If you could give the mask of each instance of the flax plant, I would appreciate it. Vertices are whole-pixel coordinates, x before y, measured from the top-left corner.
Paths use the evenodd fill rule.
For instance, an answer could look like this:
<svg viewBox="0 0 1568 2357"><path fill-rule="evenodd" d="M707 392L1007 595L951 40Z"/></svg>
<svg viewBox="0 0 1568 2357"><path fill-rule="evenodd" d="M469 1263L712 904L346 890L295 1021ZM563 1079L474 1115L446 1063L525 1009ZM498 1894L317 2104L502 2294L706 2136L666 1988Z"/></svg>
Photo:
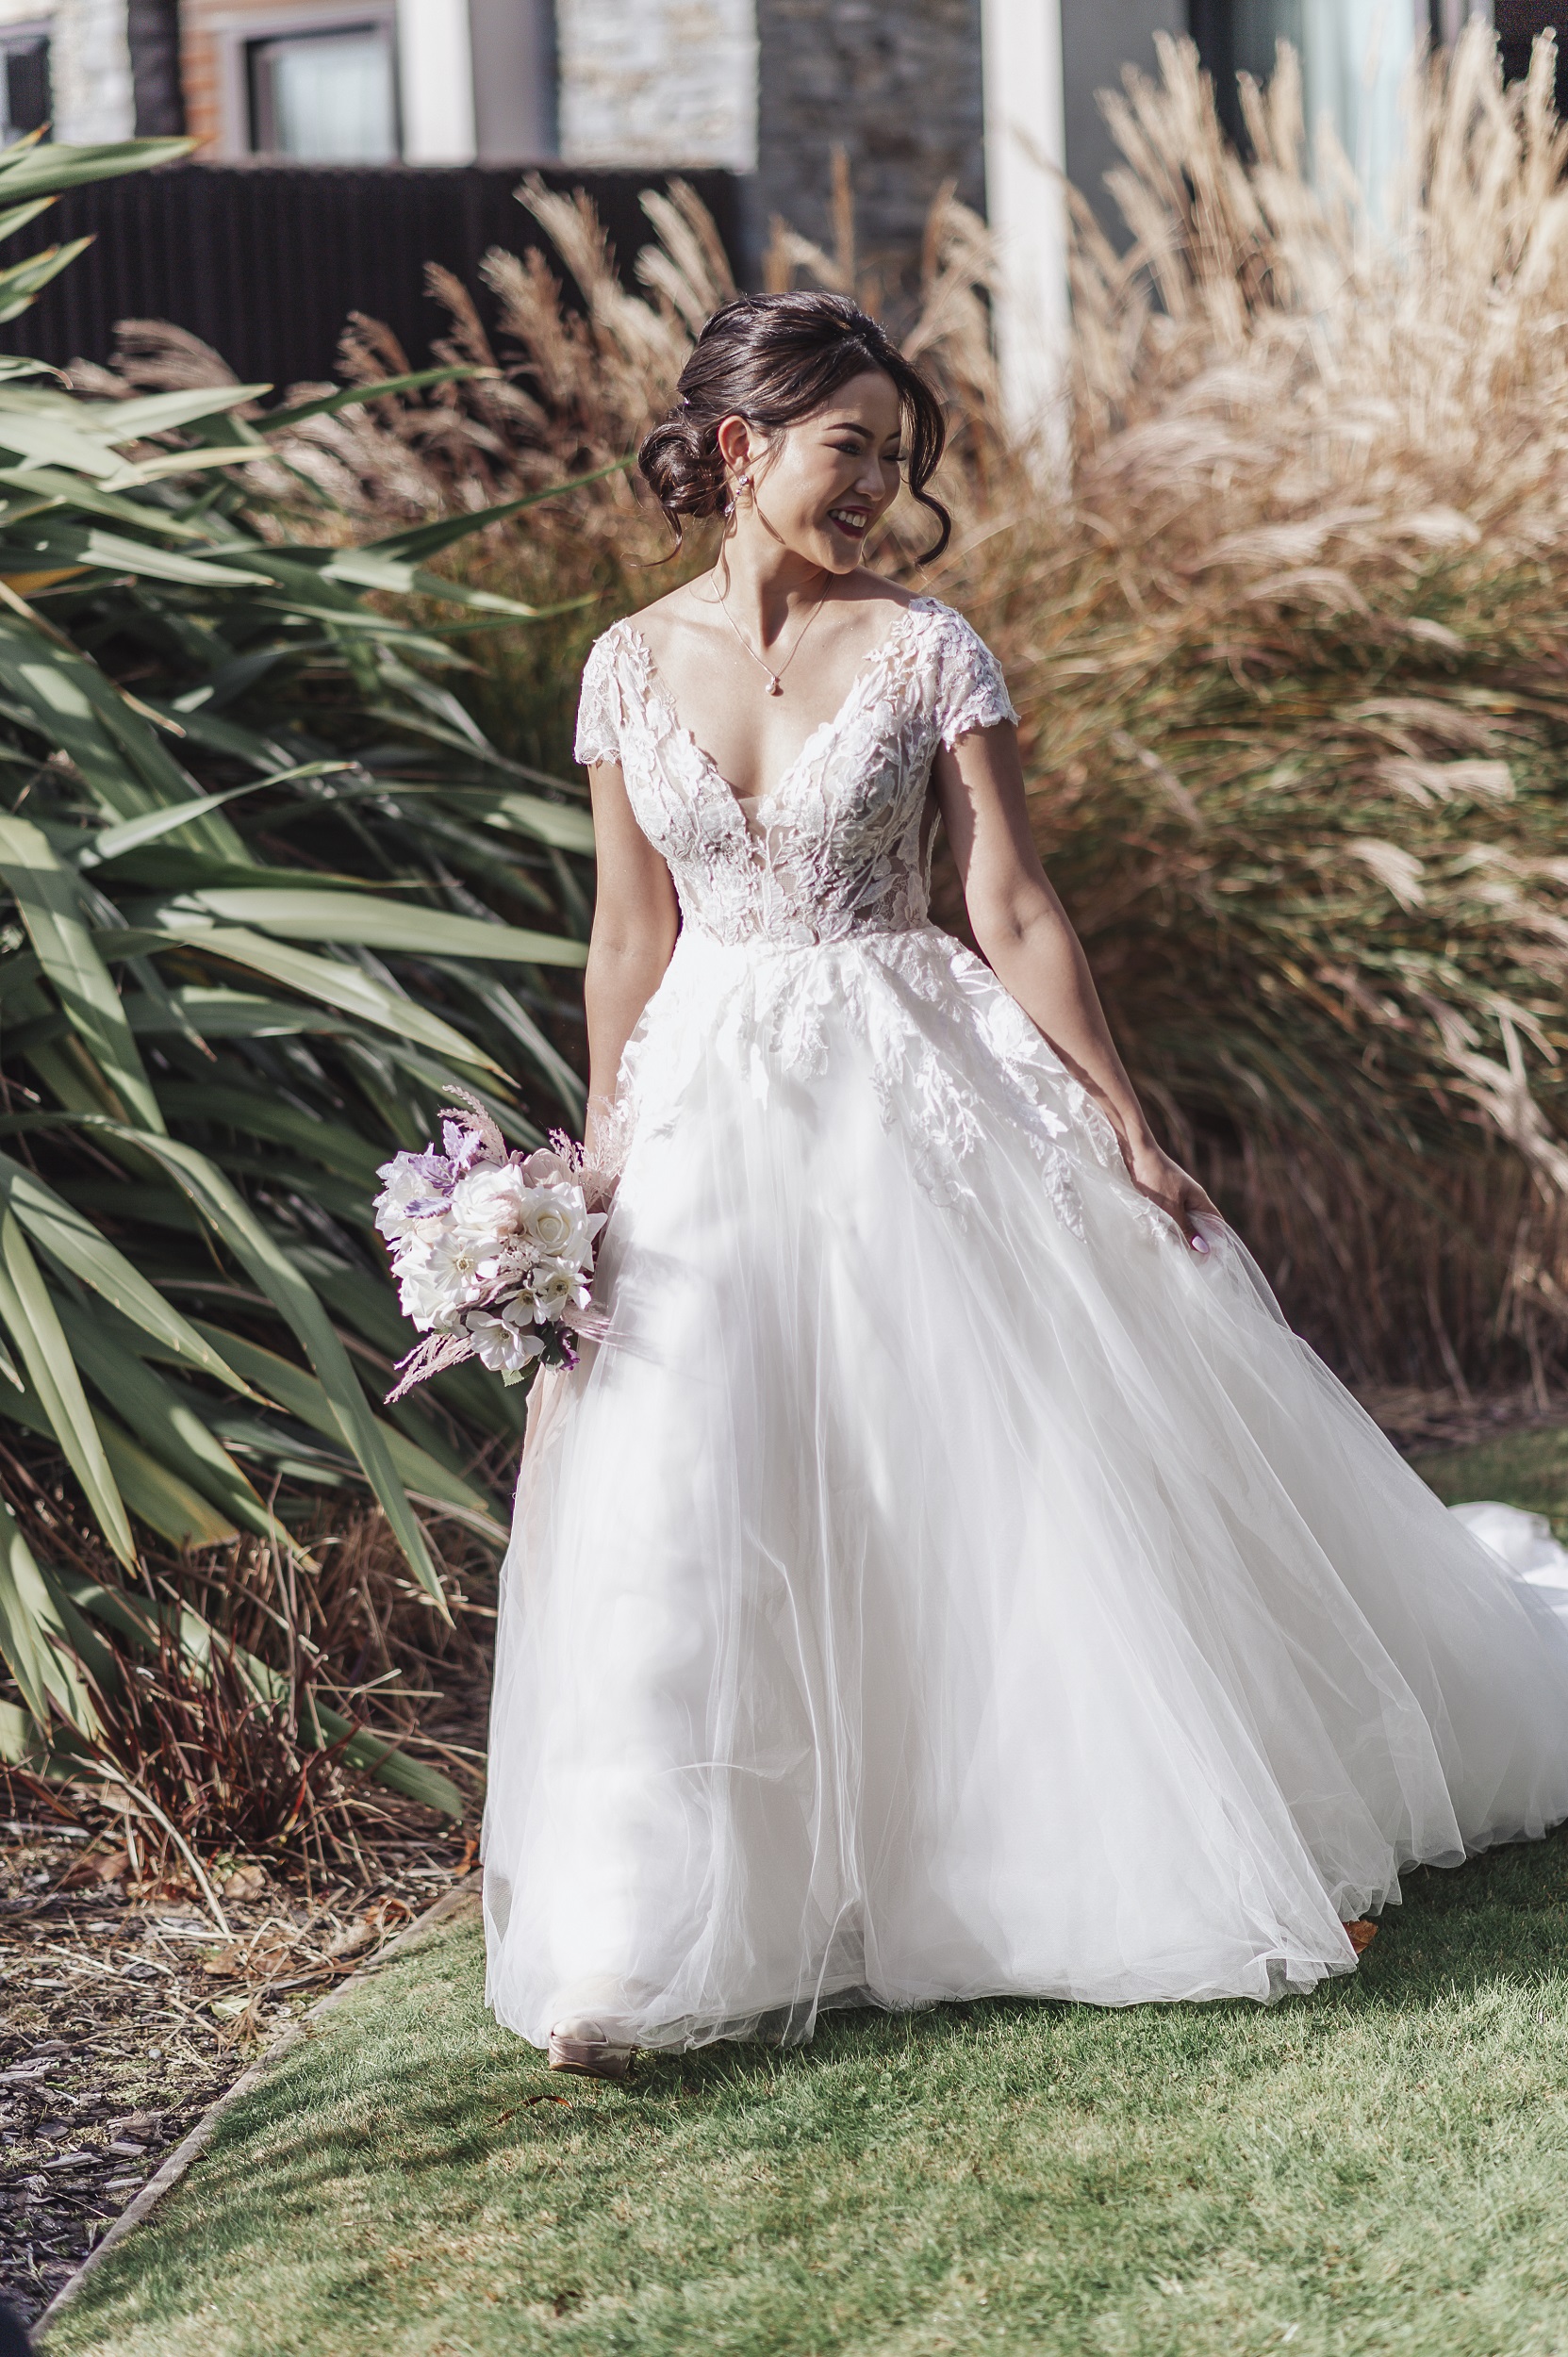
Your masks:
<svg viewBox="0 0 1568 2357"><path fill-rule="evenodd" d="M493 511L467 511L399 531L350 531L317 486L294 472L287 515L256 489L307 421L416 388L404 380L267 405L268 387L207 381L142 393L67 390L35 362L0 363L0 1641L16 1700L0 1695L0 1756L99 1756L105 1711L126 1688L124 1649L224 1659L265 1714L300 1685L280 1651L213 1628L195 1601L217 1593L210 1553L256 1540L305 1566L323 1499L372 1503L433 1614L450 1610L429 1520L503 1542L503 1477L521 1426L514 1395L462 1371L418 1403L381 1408L406 1338L370 1216L378 1162L432 1135L442 1100L471 1090L518 1144L581 1116L569 975L584 962L591 832L581 790L521 766L490 743L453 689L473 635L536 621L529 603L428 569ZM166 146L123 150L12 149L0 154L0 235L14 234L74 179L163 159ZM455 1788L322 1705L303 1729L424 1803L460 1811ZM0 274L0 310L11 315L62 263L57 248ZM208 1569L182 1583L168 1561L199 1547Z"/></svg>

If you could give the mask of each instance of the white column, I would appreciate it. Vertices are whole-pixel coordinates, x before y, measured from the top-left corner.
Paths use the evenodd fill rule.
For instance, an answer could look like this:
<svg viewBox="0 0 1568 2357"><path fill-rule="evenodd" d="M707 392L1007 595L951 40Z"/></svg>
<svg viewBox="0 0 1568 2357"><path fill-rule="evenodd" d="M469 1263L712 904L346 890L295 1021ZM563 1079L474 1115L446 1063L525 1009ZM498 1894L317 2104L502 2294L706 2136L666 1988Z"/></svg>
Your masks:
<svg viewBox="0 0 1568 2357"><path fill-rule="evenodd" d="M397 27L404 160L412 164L463 164L475 160L476 141L472 58L467 0L397 0Z"/></svg>
<svg viewBox="0 0 1568 2357"><path fill-rule="evenodd" d="M1479 16L1488 24L1494 21L1493 0L1439 0L1438 38L1445 44L1455 43L1472 16ZM1428 30L1429 19L1423 0L1416 0L1416 39Z"/></svg>
<svg viewBox="0 0 1568 2357"><path fill-rule="evenodd" d="M1060 0L982 0L985 168L988 218L998 244L1001 287L996 324L1004 396L1015 428L1053 454L1063 447L1065 367L1070 324L1067 269L1067 212L1065 197L1065 140Z"/></svg>
<svg viewBox="0 0 1568 2357"><path fill-rule="evenodd" d="M65 144L121 141L134 135L135 110L124 0L57 0L50 25L53 117L52 138Z"/></svg>
<svg viewBox="0 0 1568 2357"><path fill-rule="evenodd" d="M1305 12L1303 70L1304 104L1310 136L1320 118L1328 115L1356 172L1374 221L1384 221L1393 177L1403 158L1405 140L1403 95L1419 37L1428 37L1428 25L1417 25L1409 0L1318 0Z"/></svg>

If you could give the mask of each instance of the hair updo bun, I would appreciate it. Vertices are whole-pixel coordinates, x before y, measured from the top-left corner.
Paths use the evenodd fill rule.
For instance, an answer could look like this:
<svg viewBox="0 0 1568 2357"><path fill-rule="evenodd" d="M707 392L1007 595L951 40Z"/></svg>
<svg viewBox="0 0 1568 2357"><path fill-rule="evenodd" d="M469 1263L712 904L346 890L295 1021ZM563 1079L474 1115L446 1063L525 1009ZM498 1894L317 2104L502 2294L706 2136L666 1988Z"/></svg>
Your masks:
<svg viewBox="0 0 1568 2357"><path fill-rule="evenodd" d="M921 559L927 563L945 552L952 529L949 512L926 488L943 452L947 431L936 394L878 322L847 298L823 291L746 295L721 307L707 321L679 379L677 404L648 435L639 449L637 466L681 542L685 519L705 519L723 513L728 500L727 473L717 433L724 419L739 415L766 436L796 425L818 410L849 379L873 370L888 376L898 393L908 437L907 480L913 497L936 519L940 536Z"/></svg>

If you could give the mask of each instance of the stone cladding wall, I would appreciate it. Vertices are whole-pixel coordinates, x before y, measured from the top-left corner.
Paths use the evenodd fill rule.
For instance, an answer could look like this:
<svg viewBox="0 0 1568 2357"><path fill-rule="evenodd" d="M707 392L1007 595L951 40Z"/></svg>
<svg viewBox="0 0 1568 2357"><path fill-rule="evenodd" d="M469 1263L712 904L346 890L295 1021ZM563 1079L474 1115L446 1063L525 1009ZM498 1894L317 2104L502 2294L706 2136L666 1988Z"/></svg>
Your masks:
<svg viewBox="0 0 1568 2357"><path fill-rule="evenodd" d="M757 0L759 62L758 201L764 218L780 215L801 233L832 249L832 154L841 144L850 162L859 257L878 272L891 293L916 284L927 212L941 185L951 178L965 203L983 210L982 103L980 0Z"/></svg>
<svg viewBox="0 0 1568 2357"><path fill-rule="evenodd" d="M757 37L755 0L556 0L560 145L563 161L586 165L722 166L749 173L756 161Z"/></svg>

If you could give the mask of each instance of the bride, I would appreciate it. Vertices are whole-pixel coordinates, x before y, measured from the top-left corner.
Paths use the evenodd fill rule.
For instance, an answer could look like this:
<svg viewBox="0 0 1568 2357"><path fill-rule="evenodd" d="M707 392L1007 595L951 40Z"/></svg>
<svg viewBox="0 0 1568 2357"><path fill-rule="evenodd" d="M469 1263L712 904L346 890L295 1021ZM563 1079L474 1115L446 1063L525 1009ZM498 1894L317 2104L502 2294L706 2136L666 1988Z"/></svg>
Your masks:
<svg viewBox="0 0 1568 2357"><path fill-rule="evenodd" d="M558 2067L619 2076L632 2052L748 2035L803 2040L823 2005L910 2006L1004 1993L1114 2003L1300 1992L1356 1965L1349 1924L1398 1897L1400 1870L1541 1832L1568 1814L1568 1632L1543 1596L1445 1511L1298 1338L1202 1189L1160 1148L1108 1033L1081 949L1035 857L1009 694L996 661L962 617L863 568L863 545L906 482L947 542L949 519L927 488L944 442L936 398L877 324L837 296L743 297L709 321L639 466L670 520L723 515L718 565L598 640L584 676L577 752L591 775L600 881L587 974L591 1152L619 1171L595 1286L609 1335L535 1393L501 1608L485 1839L488 2002ZM932 834L941 818L984 964L927 918Z"/></svg>

